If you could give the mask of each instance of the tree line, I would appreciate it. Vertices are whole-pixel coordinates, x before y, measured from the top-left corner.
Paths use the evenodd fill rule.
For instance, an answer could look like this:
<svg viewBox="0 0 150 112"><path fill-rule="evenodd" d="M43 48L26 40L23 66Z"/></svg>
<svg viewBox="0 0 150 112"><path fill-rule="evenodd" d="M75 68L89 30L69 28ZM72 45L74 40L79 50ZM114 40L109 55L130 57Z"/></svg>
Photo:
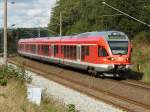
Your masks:
<svg viewBox="0 0 150 112"><path fill-rule="evenodd" d="M19 39L24 38L35 38L39 37L39 29L37 28L19 28L15 29L8 29L7 32L7 36L8 40L7 38L8 47L8 51L9 53L16 52L17 50L17 43ZM52 35L54 34L50 34L47 30L44 30L47 28L40 28L40 37L48 37ZM4 51L3 50L3 29L0 29L0 52Z"/></svg>
<svg viewBox="0 0 150 112"><path fill-rule="evenodd" d="M117 30L122 31L126 33L131 37L135 34L139 32L146 32L150 33L150 27L149 27L126 16L114 10L103 4L102 3L104 0L61 0L57 1L56 5L52 10L52 14L48 27L52 30L59 33L59 23L60 11L62 14L62 31L63 35L70 35L78 33L86 32L91 31L98 31L113 30ZM150 24L150 1L148 0L105 0L106 1L105 2L114 7L146 23Z"/></svg>

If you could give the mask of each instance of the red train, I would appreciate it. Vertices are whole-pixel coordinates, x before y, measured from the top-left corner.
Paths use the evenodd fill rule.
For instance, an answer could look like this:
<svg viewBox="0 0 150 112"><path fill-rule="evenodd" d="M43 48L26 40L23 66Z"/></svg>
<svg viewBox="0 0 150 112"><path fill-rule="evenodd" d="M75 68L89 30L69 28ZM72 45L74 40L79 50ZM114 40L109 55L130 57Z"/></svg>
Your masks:
<svg viewBox="0 0 150 112"><path fill-rule="evenodd" d="M127 35L122 32L116 31L104 31L102 32L87 32L72 36L52 37L38 38L20 39L18 42L18 53L24 56L25 56L36 59L50 62L60 64L77 68L81 69L88 70L88 72L94 73L97 75L114 76L118 76L117 72L120 71L128 69L130 67L131 63L130 58L131 60L131 53L132 49L131 44L127 36Z"/></svg>

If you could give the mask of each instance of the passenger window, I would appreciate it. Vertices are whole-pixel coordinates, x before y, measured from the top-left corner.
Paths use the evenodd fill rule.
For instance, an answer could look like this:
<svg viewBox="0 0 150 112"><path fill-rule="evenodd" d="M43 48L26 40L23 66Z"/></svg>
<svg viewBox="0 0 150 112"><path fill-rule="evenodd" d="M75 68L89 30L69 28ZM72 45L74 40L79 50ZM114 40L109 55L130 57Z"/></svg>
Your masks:
<svg viewBox="0 0 150 112"><path fill-rule="evenodd" d="M101 46L99 46L98 49L98 56L100 57L104 57L108 56L108 54L105 48Z"/></svg>
<svg viewBox="0 0 150 112"><path fill-rule="evenodd" d="M49 54L49 45L42 45L42 51L44 55L48 56Z"/></svg>
<svg viewBox="0 0 150 112"><path fill-rule="evenodd" d="M35 55L36 51L36 45L31 45L31 53L34 53Z"/></svg>
<svg viewBox="0 0 150 112"><path fill-rule="evenodd" d="M89 56L89 46L83 46L81 47L81 51L82 55L81 53L81 59L84 60L85 56Z"/></svg>
<svg viewBox="0 0 150 112"><path fill-rule="evenodd" d="M58 45L54 45L54 55L55 57L58 52Z"/></svg>

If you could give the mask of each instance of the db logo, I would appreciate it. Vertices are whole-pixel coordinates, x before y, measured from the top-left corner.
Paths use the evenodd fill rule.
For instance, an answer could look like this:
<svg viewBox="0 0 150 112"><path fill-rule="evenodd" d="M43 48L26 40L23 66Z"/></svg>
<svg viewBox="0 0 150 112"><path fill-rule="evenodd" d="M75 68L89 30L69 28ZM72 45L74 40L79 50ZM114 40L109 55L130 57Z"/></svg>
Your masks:
<svg viewBox="0 0 150 112"><path fill-rule="evenodd" d="M117 61L118 60L119 61L123 61L123 58L122 57L118 57Z"/></svg>

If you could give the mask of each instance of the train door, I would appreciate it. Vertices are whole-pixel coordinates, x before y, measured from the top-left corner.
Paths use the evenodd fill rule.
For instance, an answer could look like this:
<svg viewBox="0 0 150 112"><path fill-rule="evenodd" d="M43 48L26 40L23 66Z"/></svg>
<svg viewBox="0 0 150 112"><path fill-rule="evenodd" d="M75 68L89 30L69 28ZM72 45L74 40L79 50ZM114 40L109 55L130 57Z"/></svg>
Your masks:
<svg viewBox="0 0 150 112"><path fill-rule="evenodd" d="M77 61L81 61L81 45L77 45Z"/></svg>
<svg viewBox="0 0 150 112"><path fill-rule="evenodd" d="M99 63L104 63L106 59L108 56L108 54L104 46L98 46L98 51Z"/></svg>
<svg viewBox="0 0 150 112"><path fill-rule="evenodd" d="M64 59L65 53L64 55L65 51L65 46L63 45L61 45L61 52L62 56L61 54L62 60L62 64L64 64Z"/></svg>
<svg viewBox="0 0 150 112"><path fill-rule="evenodd" d="M38 44L35 44L35 50L36 48L35 54L38 54Z"/></svg>
<svg viewBox="0 0 150 112"><path fill-rule="evenodd" d="M54 57L54 44L51 44L51 57Z"/></svg>

